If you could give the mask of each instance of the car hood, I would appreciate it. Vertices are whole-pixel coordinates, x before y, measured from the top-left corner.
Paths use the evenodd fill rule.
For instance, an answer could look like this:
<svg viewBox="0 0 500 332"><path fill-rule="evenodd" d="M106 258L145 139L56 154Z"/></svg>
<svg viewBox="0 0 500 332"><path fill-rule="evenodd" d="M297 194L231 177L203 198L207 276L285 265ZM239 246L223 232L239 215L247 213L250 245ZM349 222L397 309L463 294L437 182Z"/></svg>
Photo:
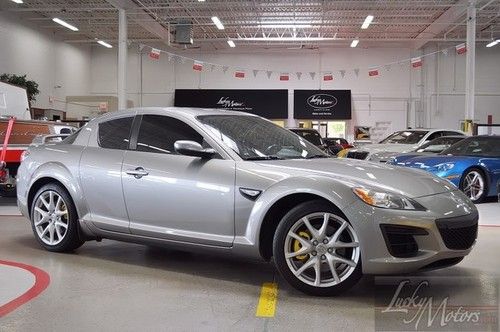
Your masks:
<svg viewBox="0 0 500 332"><path fill-rule="evenodd" d="M405 195L409 197L421 197L451 191L456 189L446 181L425 172L413 169L353 159L335 158L327 158L323 159L273 160L258 162L256 163L260 166L252 171L261 172L267 176L273 174L280 178L285 178L291 176L326 176L342 182L352 187L357 186L364 186L380 188Z"/></svg>
<svg viewBox="0 0 500 332"><path fill-rule="evenodd" d="M367 144L357 148L357 150L362 151L366 151L370 153L371 154L387 152L402 153L404 153L412 151L416 149L418 145L414 144Z"/></svg>

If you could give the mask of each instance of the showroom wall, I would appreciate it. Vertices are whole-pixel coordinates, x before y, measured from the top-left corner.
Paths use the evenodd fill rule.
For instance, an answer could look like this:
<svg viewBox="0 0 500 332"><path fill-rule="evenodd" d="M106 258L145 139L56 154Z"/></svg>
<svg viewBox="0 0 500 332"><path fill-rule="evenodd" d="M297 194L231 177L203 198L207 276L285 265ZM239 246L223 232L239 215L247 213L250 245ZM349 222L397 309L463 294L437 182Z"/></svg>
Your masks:
<svg viewBox="0 0 500 332"><path fill-rule="evenodd" d="M0 12L0 46L2 50L0 60L0 73L10 73L22 75L27 74L28 78L39 83L40 94L32 107L53 108L67 111L67 117L79 117L87 112L88 108L80 105L66 105L64 102L67 95L80 94L90 94L90 46L69 44L62 41L63 37L47 32L26 20L22 20L11 13ZM54 97L52 102L50 102L49 97Z"/></svg>
<svg viewBox="0 0 500 332"><path fill-rule="evenodd" d="M227 65L234 69L240 67L270 69L276 72L269 80L265 72L259 72L255 78L251 71L247 71L245 79L235 79L230 68L225 74L220 67L212 72L207 65L202 72L192 71L192 62L168 61L168 57L165 53L157 61L149 58L148 54L142 54L142 106L172 105L174 88L231 89L289 89L289 118L288 125L293 125L293 89L351 89L353 94L353 120L350 125L386 126L386 131L399 128L404 128L407 124L407 115L410 102L410 71L408 66L400 67L396 66L388 72L384 71L380 77L368 78L366 67L374 64L387 63L411 56L411 49L345 49L337 48L325 50L294 50L258 51L249 53L238 50L221 51L216 54L204 52L188 52L177 51L178 54L210 62ZM107 94L116 93L116 50L92 47L92 93ZM134 105L141 105L141 58L137 47L131 47L129 51L128 92L128 98L134 101ZM325 82L317 75L313 81L308 73L312 71L323 71L330 69L347 69L346 77L342 79L337 71L333 82ZM291 75L290 82L280 82L278 76L280 71L289 71ZM357 77L353 71L354 68L364 68ZM299 81L294 74L298 71L304 73Z"/></svg>
<svg viewBox="0 0 500 332"><path fill-rule="evenodd" d="M293 89L351 89L353 94L353 120L348 124L351 128L355 125L364 125L379 128L379 135L383 136L385 132L411 126L459 128L460 124L457 118L464 117L465 55L456 55L452 45L432 45L421 51L397 48L371 49L358 48L354 49L336 48L317 50L260 50L251 53L236 49L219 51L215 53L203 52L171 51L179 54L201 60L231 66L225 74L219 67L212 72L206 65L201 73L192 70L192 62L170 61L165 53L157 60L149 59L147 52L142 55L142 82L141 77L141 59L137 45L129 48L128 97L137 106L172 105L175 88L229 89L278 88L290 89L288 126L296 124L293 119ZM496 106L500 103L500 68L497 64L500 57L500 48L487 48L478 43L476 73L476 121L485 122L488 114L493 114L496 121L500 122L500 112ZM116 94L116 49L107 50L101 47L92 47L92 58L91 93L96 94ZM451 47L447 54L439 53L424 58L422 69L411 69L408 63L401 65L394 64L388 69L381 67L379 77L368 77L366 68L375 64L384 64L436 51ZM255 78L251 71L247 71L245 79L234 79L231 69L237 67L271 69L276 71L269 80L265 72L259 72ZM327 83L317 76L313 81L307 72L329 70L348 69L343 80L338 72L334 72L335 80ZM289 82L280 82L277 77L280 71L288 71L292 75ZM353 68L363 68L357 77L354 73ZM304 73L299 81L294 74L298 71Z"/></svg>
<svg viewBox="0 0 500 332"><path fill-rule="evenodd" d="M465 83L466 75L465 71L466 55L457 55L453 49L445 55L442 50L456 44L440 44L428 47L423 51L427 53L441 51L436 54L425 59L423 72L425 85L424 95L427 126L437 127L458 126L457 119L464 118L465 110ZM485 48L485 43L478 43L476 48L475 101L475 122L486 123L488 115L493 115L494 123L500 123L500 47Z"/></svg>

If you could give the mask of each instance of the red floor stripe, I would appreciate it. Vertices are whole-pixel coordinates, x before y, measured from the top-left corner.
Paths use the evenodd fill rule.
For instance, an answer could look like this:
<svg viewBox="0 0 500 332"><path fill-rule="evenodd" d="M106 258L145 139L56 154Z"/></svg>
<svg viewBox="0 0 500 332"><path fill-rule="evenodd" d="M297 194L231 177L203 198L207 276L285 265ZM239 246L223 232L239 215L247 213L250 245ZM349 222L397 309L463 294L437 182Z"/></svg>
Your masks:
<svg viewBox="0 0 500 332"><path fill-rule="evenodd" d="M0 264L21 268L30 272L35 276L35 282L33 286L23 294L20 296L0 307L0 318L6 315L20 306L31 300L37 296L47 288L50 282L50 276L44 271L33 266L27 265L22 263L6 261L0 260Z"/></svg>

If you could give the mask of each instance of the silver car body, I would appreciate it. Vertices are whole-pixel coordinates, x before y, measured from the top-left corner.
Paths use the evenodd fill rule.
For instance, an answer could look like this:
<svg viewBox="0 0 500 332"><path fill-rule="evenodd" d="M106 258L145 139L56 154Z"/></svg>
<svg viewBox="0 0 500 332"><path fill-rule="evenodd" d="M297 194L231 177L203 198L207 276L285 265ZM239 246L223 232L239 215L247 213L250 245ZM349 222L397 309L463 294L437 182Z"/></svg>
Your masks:
<svg viewBox="0 0 500 332"><path fill-rule="evenodd" d="M298 202L306 197L322 198L337 206L351 223L360 238L363 273L371 274L408 272L420 269L438 261L465 256L472 249L460 250L447 249L435 222L439 218L459 218L476 214L477 210L467 197L446 181L422 171L351 159L313 159L246 161L214 136L199 123L196 116L210 114L243 114L239 112L177 108L143 108L110 113L90 122L82 128L73 144L56 143L31 147L18 172L18 205L23 215L29 218L34 193L41 183L54 179L65 187L75 202L82 230L88 238L106 238L150 244L161 244L193 250L227 252L254 259L270 259L264 240L270 223L276 224L280 221L270 219L269 214L272 209L285 200ZM200 133L221 158L205 160L183 155L156 154L127 150L112 150L99 147L97 141L98 123L112 119L136 114L167 115L183 121ZM415 226L425 229L430 235L415 237L419 247L418 254L410 258L399 258L391 255L380 229L380 224ZM425 207L426 211L391 210L369 206L358 198L351 189L356 186L366 186L404 195L413 199ZM127 174L141 166L150 174L139 178ZM249 191L257 196L252 198L244 193Z"/></svg>
<svg viewBox="0 0 500 332"><path fill-rule="evenodd" d="M415 150L419 147L433 139L440 136L459 135L466 135L462 132L457 130L443 129L412 129L408 131L417 132L419 131L424 132L428 132L415 144L399 144L389 143L367 144L355 149L350 150L352 156L352 152L365 152L363 159L378 162L386 162L390 160L390 158L403 153L407 153Z"/></svg>

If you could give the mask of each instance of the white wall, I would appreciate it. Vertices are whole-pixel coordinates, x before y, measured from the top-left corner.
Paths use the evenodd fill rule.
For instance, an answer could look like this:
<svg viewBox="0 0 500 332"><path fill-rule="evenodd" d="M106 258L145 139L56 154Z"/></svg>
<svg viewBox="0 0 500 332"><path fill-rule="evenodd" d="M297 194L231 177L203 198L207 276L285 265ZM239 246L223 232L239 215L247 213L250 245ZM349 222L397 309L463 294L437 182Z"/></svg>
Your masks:
<svg viewBox="0 0 500 332"><path fill-rule="evenodd" d="M90 47L65 43L57 35L43 30L17 17L12 13L0 12L0 73L9 73L21 75L27 74L28 78L37 82L41 91L32 107L51 108L68 111L67 117L77 117L88 108L75 105L67 105L63 102L54 101L53 103L49 103L49 96L53 96L57 100L65 101L66 95L85 94L90 93Z"/></svg>
<svg viewBox="0 0 500 332"><path fill-rule="evenodd" d="M344 49L285 51L242 53L236 50L224 51L217 53L178 53L195 59L231 66L225 74L220 67L211 72L210 66L206 65L201 73L192 70L192 61L183 62L176 60L168 61L168 56L163 53L158 61L150 59L147 54L142 54L142 106L173 106L173 94L176 88L227 89L288 89L290 93L289 104L289 125L293 125L293 89L351 89L353 96L353 120L348 124L351 128L355 125L375 126L376 122L389 122L393 124L387 130L396 130L407 126L407 116L410 93L410 71L408 66L401 67L394 65L389 72L382 68L380 77L368 78L367 67L376 64L383 64L410 57L411 50L407 49ZM91 92L97 94L116 94L116 49L105 49L98 47L92 47L92 63ZM141 105L140 97L141 93L140 56L137 47L130 47L129 54L127 85L128 98L133 100L135 105ZM270 80L262 70L255 78L251 70L247 71L245 79L234 79L233 70L241 66L248 68L267 69L275 71ZM335 79L331 82L324 82L321 76L316 76L314 80L309 75L310 71L324 71L344 69L348 70L343 80L338 72L334 72ZM289 82L280 82L278 76L280 71L288 71L292 75ZM362 68L358 77L353 73L353 68ZM304 73L299 81L294 74L299 71Z"/></svg>
<svg viewBox="0 0 500 332"><path fill-rule="evenodd" d="M466 78L465 69L466 55L457 55L453 49L446 55L440 52L424 60L425 103L426 113L426 126L441 127L458 126L460 120L465 119L465 82ZM485 48L485 43L476 43L476 53L475 112L474 121L480 123L487 123L487 116L492 114L494 123L500 123L500 47ZM425 52L432 52L455 45L443 44L441 45L433 45L426 48Z"/></svg>

